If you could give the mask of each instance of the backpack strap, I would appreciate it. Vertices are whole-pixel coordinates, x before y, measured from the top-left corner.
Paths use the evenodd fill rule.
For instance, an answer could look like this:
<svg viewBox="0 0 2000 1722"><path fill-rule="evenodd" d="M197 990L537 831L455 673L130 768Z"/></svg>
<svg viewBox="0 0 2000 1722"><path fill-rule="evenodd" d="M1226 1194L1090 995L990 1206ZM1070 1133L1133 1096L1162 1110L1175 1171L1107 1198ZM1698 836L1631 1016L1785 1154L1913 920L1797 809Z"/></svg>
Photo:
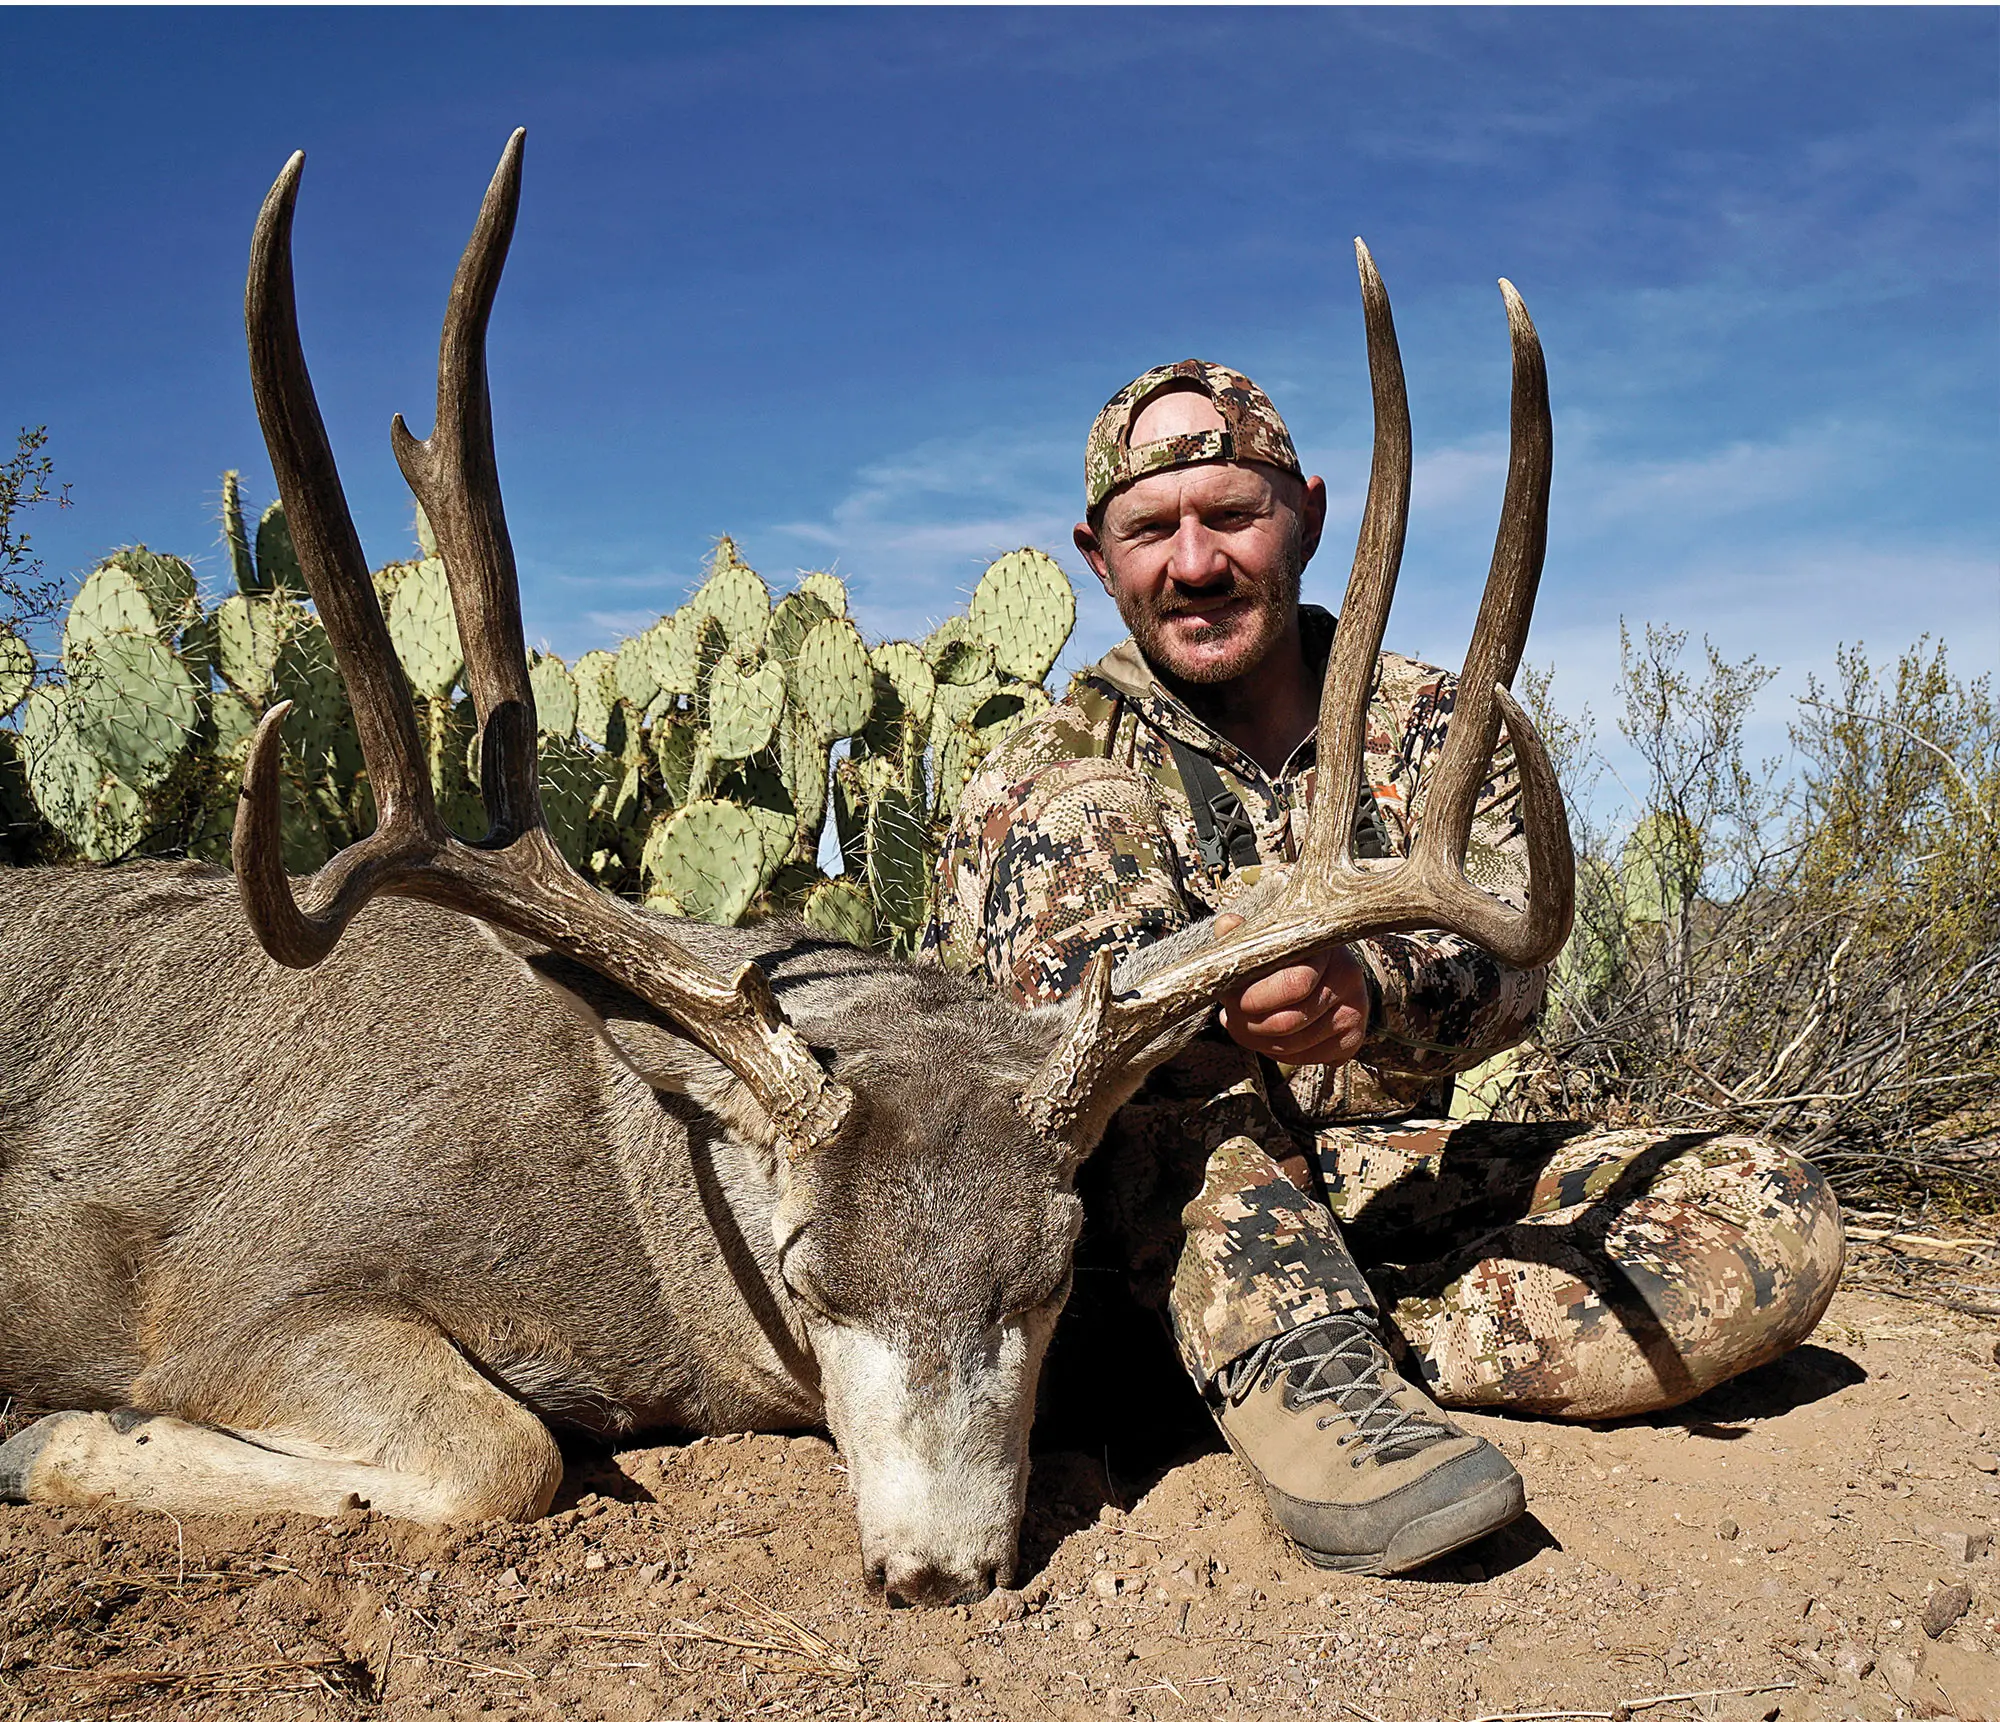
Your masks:
<svg viewBox="0 0 2000 1722"><path fill-rule="evenodd" d="M1188 796L1202 855L1208 866L1221 870L1250 868L1261 864L1254 827L1240 797L1225 784L1213 760L1172 736L1162 733Z"/></svg>

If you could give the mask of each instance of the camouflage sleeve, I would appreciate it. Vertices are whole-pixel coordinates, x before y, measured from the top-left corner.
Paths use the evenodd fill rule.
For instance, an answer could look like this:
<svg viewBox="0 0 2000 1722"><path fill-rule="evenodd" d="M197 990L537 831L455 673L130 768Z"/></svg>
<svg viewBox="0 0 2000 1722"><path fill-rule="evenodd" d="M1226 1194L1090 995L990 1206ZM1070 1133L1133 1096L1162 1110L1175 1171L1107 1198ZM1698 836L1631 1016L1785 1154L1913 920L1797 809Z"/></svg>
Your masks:
<svg viewBox="0 0 2000 1722"><path fill-rule="evenodd" d="M1545 996L1547 969L1514 969L1465 938L1442 931L1381 935L1355 945L1379 998L1360 1062L1387 1072L1435 1078L1471 1068L1523 1038L1534 1025ZM1406 856L1418 830L1454 701L1456 680L1444 672L1387 653L1370 716L1369 775L1382 830L1392 855ZM1525 904L1528 877L1525 838L1518 814L1519 782L1510 744L1502 741L1476 807L1465 867L1474 884L1517 907Z"/></svg>
<svg viewBox="0 0 2000 1722"><path fill-rule="evenodd" d="M1171 846L1161 828L1152 789L1136 772L1102 759L1074 759L1058 762L961 810L939 861L939 918L930 941L936 956L952 966L983 972L1005 995L1024 1005L1053 1002L1076 988L1093 956L1106 949L1121 954L1179 929L1191 920Z"/></svg>

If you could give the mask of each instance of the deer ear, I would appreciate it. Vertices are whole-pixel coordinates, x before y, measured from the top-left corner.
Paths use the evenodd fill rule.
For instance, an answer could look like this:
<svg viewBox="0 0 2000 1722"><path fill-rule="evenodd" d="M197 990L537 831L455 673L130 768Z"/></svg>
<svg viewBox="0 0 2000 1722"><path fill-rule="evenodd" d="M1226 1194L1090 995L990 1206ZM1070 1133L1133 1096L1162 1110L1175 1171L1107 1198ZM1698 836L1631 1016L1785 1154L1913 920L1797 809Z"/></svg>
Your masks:
<svg viewBox="0 0 2000 1722"><path fill-rule="evenodd" d="M769 1117L732 1070L679 1030L671 1018L588 967L513 934L479 922L483 934L523 965L528 973L605 1041L617 1058L656 1091L683 1095L717 1118L740 1139L770 1150L775 1136Z"/></svg>

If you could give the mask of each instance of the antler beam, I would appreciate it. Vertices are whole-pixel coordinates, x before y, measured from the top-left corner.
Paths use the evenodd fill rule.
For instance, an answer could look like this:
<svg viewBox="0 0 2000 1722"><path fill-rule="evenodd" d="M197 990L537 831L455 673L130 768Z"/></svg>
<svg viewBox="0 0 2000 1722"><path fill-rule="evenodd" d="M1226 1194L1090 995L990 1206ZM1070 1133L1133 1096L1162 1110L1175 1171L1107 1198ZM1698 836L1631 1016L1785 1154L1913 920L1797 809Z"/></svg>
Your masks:
<svg viewBox="0 0 2000 1722"><path fill-rule="evenodd" d="M838 1128L852 1097L829 1078L781 1011L761 970L747 963L727 979L707 969L674 942L663 921L596 889L569 867L545 827L537 782L536 719L524 648L516 573L500 496L483 343L518 205L524 132L516 131L503 152L454 282L441 341L437 428L420 443L397 416L391 430L398 461L434 525L451 590L482 741L482 782L490 830L477 846L454 839L438 816L409 695L343 494L298 337L289 244L303 155L294 154L267 195L253 237L245 310L255 400L300 563L348 689L379 813L376 832L332 858L296 895L281 861L279 796L284 702L268 711L251 742L233 844L240 901L263 947L276 961L303 968L323 960L370 896L412 896L473 915L545 944L605 975L669 1015L743 1080L793 1158L826 1141Z"/></svg>

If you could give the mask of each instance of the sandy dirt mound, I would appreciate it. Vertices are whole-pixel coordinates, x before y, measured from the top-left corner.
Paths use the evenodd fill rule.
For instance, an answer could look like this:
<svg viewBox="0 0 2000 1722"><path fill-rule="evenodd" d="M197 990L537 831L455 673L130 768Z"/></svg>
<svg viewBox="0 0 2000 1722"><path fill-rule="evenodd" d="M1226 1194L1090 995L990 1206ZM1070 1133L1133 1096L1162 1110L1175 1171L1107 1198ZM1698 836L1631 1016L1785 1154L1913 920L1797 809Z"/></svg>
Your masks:
<svg viewBox="0 0 2000 1722"><path fill-rule="evenodd" d="M613 1722L776 1716L1035 1719L1311 1716L1437 1722L1522 1711L1647 1718L2000 1717L2000 1573L1989 1540L2000 1511L2000 1374L1993 1323L1907 1301L1844 1291L1812 1345L1672 1416L1602 1429L1467 1418L1514 1456L1529 1482L1531 1517L1461 1560L1408 1580L1359 1579L1315 1572L1286 1552L1242 1471L1159 1378L1109 1381L1128 1412L1116 1426L1052 1410L1035 1468L1019 1587L971 1609L891 1613L866 1598L838 1454L821 1437L734 1437L572 1457L560 1510L542 1523L429 1530L358 1513L327 1523L272 1517L183 1522L129 1513L0 1508L0 1718L391 1718L483 1715ZM1076 1353L1052 1387L1077 1397Z"/></svg>

